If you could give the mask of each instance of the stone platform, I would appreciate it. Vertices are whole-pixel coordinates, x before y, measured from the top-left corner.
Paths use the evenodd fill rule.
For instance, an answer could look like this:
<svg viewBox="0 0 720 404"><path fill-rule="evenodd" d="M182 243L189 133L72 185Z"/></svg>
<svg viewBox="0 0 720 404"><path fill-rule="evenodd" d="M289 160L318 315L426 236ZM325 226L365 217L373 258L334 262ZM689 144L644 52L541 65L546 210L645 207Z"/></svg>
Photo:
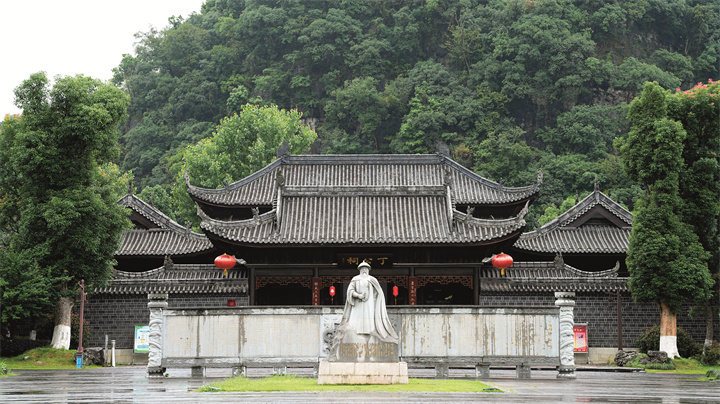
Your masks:
<svg viewBox="0 0 720 404"><path fill-rule="evenodd" d="M406 362L319 362L318 384L408 384L408 368Z"/></svg>

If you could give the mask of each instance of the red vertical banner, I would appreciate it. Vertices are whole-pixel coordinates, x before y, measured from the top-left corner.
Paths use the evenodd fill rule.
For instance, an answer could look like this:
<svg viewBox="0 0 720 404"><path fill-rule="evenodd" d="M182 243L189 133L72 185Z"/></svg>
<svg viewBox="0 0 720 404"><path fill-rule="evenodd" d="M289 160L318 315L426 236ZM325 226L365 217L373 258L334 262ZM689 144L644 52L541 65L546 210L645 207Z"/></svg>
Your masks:
<svg viewBox="0 0 720 404"><path fill-rule="evenodd" d="M320 305L320 293L322 282L322 278L320 277L313 277L312 280L312 305Z"/></svg>
<svg viewBox="0 0 720 404"><path fill-rule="evenodd" d="M409 304L412 305L417 305L417 289L418 281L417 277L408 277L409 299Z"/></svg>
<svg viewBox="0 0 720 404"><path fill-rule="evenodd" d="M579 353L588 353L587 334L587 324L576 324L573 326L574 338L574 352Z"/></svg>

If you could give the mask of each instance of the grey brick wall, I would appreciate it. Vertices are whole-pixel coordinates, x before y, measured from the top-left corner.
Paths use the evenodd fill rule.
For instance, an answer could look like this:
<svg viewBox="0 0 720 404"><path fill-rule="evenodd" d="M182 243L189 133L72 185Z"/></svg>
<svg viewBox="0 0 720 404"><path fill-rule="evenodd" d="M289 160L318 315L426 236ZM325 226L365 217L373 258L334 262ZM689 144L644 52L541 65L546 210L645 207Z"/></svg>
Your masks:
<svg viewBox="0 0 720 404"><path fill-rule="evenodd" d="M577 294L576 299L576 304L574 312L575 323L588 323L588 343L590 347L617 347L617 303L616 296L601 294ZM659 309L654 305L641 305L634 303L629 295L622 295L622 337L623 347L634 347L634 340L646 329L654 325L659 325L660 319ZM541 306L554 305L554 295L508 295L500 296L486 295L480 296L480 305L521 306ZM693 318L689 316L690 305L686 305L678 316L677 325L689 333L696 342L703 342L705 335L705 317ZM720 339L720 322L714 321L714 339Z"/></svg>
<svg viewBox="0 0 720 404"><path fill-rule="evenodd" d="M83 344L87 347L104 346L105 334L111 339L116 339L116 348L133 348L134 325L147 325L149 316L146 293L134 295L92 295L86 303L86 319L90 322L91 340ZM575 322L588 324L588 342L590 347L617 347L617 312L616 297L608 295L588 295L580 294L576 297ZM630 296L624 295L622 302L623 347L633 347L634 341L646 328L659 323L659 309L653 305L639 305L634 303ZM171 294L169 298L169 306L173 308L226 307L228 299L235 299L237 307L248 305L248 296L183 294ZM549 294L537 295L480 295L480 305L489 306L553 306L555 301L554 295ZM696 342L703 342L705 334L705 318L691 318L688 314L690 306L686 306L678 316L678 326L690 333ZM715 339L720 340L720 322L715 321Z"/></svg>
<svg viewBox="0 0 720 404"><path fill-rule="evenodd" d="M116 348L121 349L133 349L134 330L136 325L148 325L149 315L147 294L109 295L92 295L86 302L86 310L85 317L89 322L91 336L89 341L84 343L84 347L103 347L105 342L105 334L109 340L116 340ZM168 303L170 308L226 307L228 299L235 299L237 306L248 305L248 296L225 295L221 294L216 295L196 294L170 294Z"/></svg>

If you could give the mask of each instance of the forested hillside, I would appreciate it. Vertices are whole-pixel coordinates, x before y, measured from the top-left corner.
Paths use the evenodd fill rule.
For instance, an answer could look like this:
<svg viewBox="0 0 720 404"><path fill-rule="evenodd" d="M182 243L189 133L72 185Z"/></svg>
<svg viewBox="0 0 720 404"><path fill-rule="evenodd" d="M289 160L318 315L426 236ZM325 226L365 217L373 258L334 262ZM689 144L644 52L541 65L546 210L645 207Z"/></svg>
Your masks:
<svg viewBox="0 0 720 404"><path fill-rule="evenodd" d="M135 56L125 56L115 73L114 82L128 91L132 100L123 129L123 169L133 171L138 186L169 190L175 175L171 169L181 148L210 136L222 118L235 114L246 103L299 110L318 135L312 153L434 153L439 142L447 143L454 159L493 180L515 187L534 183L538 167L544 170L544 182L530 224L545 210L592 189L596 175L602 190L630 209L641 188L626 178L613 145L614 138L625 137L629 127L625 117L628 103L637 96L645 81L657 81L664 89L687 89L700 81L717 80L720 49L720 0L535 1L417 0L393 1L362 1L298 0L276 1L207 0L201 12L185 19L171 18L168 28L140 34Z"/></svg>

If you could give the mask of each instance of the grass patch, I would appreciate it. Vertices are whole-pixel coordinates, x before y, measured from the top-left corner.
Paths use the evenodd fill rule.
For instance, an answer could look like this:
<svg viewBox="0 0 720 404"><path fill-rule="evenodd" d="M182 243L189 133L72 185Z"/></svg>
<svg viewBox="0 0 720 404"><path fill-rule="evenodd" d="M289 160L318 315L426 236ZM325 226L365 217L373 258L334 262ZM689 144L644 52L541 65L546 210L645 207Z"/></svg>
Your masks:
<svg viewBox="0 0 720 404"><path fill-rule="evenodd" d="M9 358L4 358L3 360L7 369L15 370L18 369L69 369L76 368L75 350L71 350L57 349L49 347L43 347L30 350L15 357ZM86 368L96 368L99 366L83 366Z"/></svg>
<svg viewBox="0 0 720 404"><path fill-rule="evenodd" d="M409 384L381 385L318 385L316 378L304 378L287 375L255 379L251 379L239 376L210 384L197 390L201 392L239 392L300 391L377 391L400 392L409 391L422 392L502 392L494 387L475 380L431 379L409 379Z"/></svg>
<svg viewBox="0 0 720 404"><path fill-rule="evenodd" d="M674 363L675 369L673 370L665 370L646 368L647 373L664 373L687 374L706 374L709 370L718 368L715 366L709 366L705 365L694 359L676 358L671 361ZM642 365L638 366L641 367Z"/></svg>

